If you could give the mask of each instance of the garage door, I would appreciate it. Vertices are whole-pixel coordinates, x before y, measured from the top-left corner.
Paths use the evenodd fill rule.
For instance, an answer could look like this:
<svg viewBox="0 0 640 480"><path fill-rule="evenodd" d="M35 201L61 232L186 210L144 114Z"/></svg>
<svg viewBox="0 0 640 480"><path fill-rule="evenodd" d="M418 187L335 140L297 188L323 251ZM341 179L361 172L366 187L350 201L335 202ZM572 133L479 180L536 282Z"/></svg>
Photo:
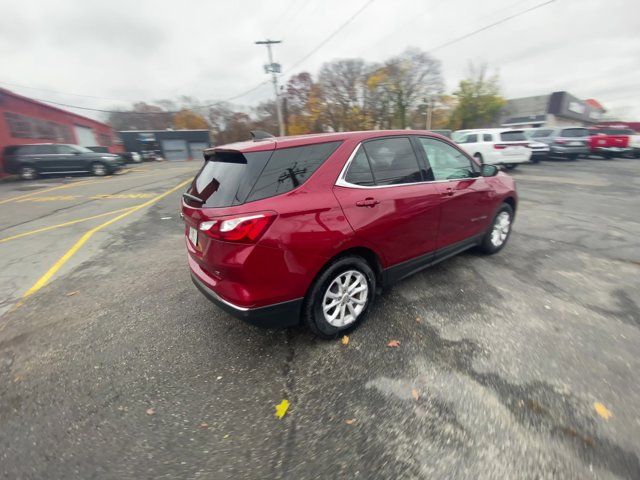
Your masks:
<svg viewBox="0 0 640 480"><path fill-rule="evenodd" d="M98 144L95 137L94 133L91 128L86 127L77 125L75 125L74 129L78 145L85 146L97 146Z"/></svg>
<svg viewBox="0 0 640 480"><path fill-rule="evenodd" d="M198 161L203 160L203 153L204 149L208 148L209 145L206 143L194 142L190 142L189 146L191 153L191 158L194 160Z"/></svg>
<svg viewBox="0 0 640 480"><path fill-rule="evenodd" d="M189 157L187 146L187 142L184 140L162 140L162 147L164 158L168 160L187 160Z"/></svg>

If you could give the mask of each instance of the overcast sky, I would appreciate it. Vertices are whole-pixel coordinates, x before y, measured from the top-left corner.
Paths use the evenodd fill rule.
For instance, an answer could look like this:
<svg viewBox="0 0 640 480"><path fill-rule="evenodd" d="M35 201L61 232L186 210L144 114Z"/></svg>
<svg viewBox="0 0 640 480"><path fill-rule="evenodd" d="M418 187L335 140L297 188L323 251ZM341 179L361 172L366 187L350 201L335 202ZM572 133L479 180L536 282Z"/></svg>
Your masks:
<svg viewBox="0 0 640 480"><path fill-rule="evenodd" d="M275 47L275 56L285 71L309 52L365 4L367 0L284 0L256 1L186 0L178 1L87 0L0 0L0 85L28 96L96 108L123 108L130 101L193 96L203 100L225 100L268 79L261 66L266 62L266 48L252 43L267 37L284 41ZM442 62L445 83L450 93L466 72L469 61L489 63L490 68L499 72L504 96L508 98L541 94L563 89L582 99L595 98L612 112L626 119L640 121L640 0L557 0L552 3L433 52ZM323 62L338 58L361 57L369 61L381 61L411 46L430 49L546 0L374 0L357 18L291 73L306 70L315 74ZM273 94L269 83L234 102L251 106ZM63 95L46 89L85 96Z"/></svg>

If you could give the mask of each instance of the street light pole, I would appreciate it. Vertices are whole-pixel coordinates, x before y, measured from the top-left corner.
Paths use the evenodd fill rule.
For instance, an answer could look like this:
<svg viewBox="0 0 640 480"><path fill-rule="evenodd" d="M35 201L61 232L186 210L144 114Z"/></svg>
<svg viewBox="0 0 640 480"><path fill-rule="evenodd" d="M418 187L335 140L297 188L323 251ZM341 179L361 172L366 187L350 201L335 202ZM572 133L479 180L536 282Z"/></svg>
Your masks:
<svg viewBox="0 0 640 480"><path fill-rule="evenodd" d="M266 45L268 52L269 63L265 67L265 71L272 74L272 81L274 88L276 107L279 129L279 135L284 136L285 134L283 117L278 86L277 74L281 72L281 66L273 61L273 57L271 45L282 43L281 41L270 40L269 39L262 41L256 41L255 44L262 45Z"/></svg>
<svg viewBox="0 0 640 480"><path fill-rule="evenodd" d="M432 111L433 107L432 98L430 95L426 100L427 102L426 123L426 130L431 130L432 116Z"/></svg>

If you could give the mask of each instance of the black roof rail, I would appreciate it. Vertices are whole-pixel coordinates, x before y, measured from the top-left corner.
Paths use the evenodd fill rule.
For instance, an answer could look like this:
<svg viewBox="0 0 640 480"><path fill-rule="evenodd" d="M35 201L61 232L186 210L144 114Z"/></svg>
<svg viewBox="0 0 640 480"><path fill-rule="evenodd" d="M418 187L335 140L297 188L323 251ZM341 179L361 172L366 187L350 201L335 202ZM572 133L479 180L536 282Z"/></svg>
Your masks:
<svg viewBox="0 0 640 480"><path fill-rule="evenodd" d="M271 134L265 131L257 130L253 130L255 131L250 131L253 141L258 141L263 140L269 138L276 138Z"/></svg>

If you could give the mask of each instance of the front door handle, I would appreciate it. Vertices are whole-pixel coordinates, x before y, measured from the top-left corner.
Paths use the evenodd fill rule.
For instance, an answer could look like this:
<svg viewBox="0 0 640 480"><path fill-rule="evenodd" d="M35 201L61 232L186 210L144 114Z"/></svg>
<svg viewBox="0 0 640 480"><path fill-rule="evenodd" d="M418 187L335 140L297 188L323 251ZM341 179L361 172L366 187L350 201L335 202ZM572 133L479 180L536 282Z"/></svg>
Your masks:
<svg viewBox="0 0 640 480"><path fill-rule="evenodd" d="M373 207L381 202L377 200L372 197L368 197L368 198L356 202L356 206L361 207Z"/></svg>
<svg viewBox="0 0 640 480"><path fill-rule="evenodd" d="M447 187L444 193L443 192L443 196L449 197L454 195L455 190L451 187Z"/></svg>

